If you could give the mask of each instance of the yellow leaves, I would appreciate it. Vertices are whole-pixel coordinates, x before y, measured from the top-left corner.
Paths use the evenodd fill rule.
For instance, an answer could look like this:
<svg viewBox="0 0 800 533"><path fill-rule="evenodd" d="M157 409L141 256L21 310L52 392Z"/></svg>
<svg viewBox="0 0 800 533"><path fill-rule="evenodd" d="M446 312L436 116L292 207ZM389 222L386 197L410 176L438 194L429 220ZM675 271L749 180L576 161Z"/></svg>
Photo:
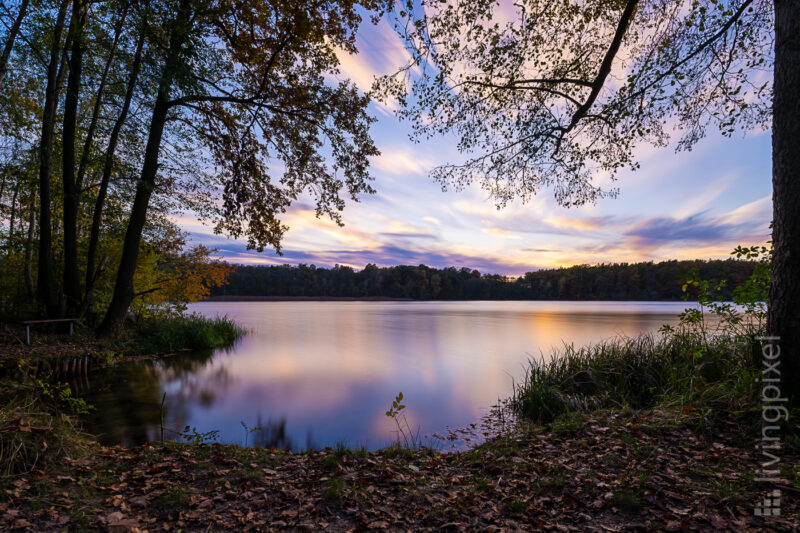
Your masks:
<svg viewBox="0 0 800 533"><path fill-rule="evenodd" d="M139 297L134 301L133 309L141 314L150 314L159 308L180 309L184 304L200 300L209 295L211 288L224 285L228 276L235 270L234 266L211 258L215 250L199 245L180 252L168 251L164 253L148 250L141 254L135 277L135 289Z"/></svg>

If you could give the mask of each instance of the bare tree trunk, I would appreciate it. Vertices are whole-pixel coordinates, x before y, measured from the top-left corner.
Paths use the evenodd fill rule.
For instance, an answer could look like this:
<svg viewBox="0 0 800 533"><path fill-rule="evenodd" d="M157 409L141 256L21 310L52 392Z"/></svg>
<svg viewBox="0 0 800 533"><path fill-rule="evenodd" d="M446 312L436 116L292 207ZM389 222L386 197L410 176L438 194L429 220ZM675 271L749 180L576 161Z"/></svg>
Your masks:
<svg viewBox="0 0 800 533"><path fill-rule="evenodd" d="M9 35L2 52L0 56L0 87L2 87L7 71L8 64L13 48L14 43L18 34L23 20L26 14L29 3L29 0L22 0L18 14L9 32Z"/></svg>
<svg viewBox="0 0 800 533"><path fill-rule="evenodd" d="M63 188L63 246L64 250L63 283L62 287L66 306L66 313L74 315L80 303L81 293L78 263L77 234L77 224L80 195L79 185L75 179L77 111L78 111L84 51L85 47L83 31L86 15L83 0L73 0L72 17L69 34L72 45L64 109L63 128L62 180Z"/></svg>
<svg viewBox="0 0 800 533"><path fill-rule="evenodd" d="M97 275L95 264L103 211L109 183L114 164L114 156L117 146L121 130L126 121L139 75L145 39L145 32L142 28L138 41L131 71L121 111L112 129L106 151L102 176L94 209L87 256L86 279L86 291L85 300L91 301Z"/></svg>
<svg viewBox="0 0 800 533"><path fill-rule="evenodd" d="M72 15L68 40L71 44L71 53L69 61L69 73L65 101L63 129L63 152L62 163L64 243L63 295L65 311L73 316L80 304L81 292L78 262L77 235L77 227L81 188L81 176L76 176L76 140L77 118L82 79L83 56L86 48L84 30L87 15L85 2L81 0L73 0ZM87 139L92 135L95 124L91 124ZM85 163L84 155L89 154L82 154L81 164Z"/></svg>
<svg viewBox="0 0 800 533"><path fill-rule="evenodd" d="M9 226L9 231L7 247L7 255L10 256L12 251L13 243L13 236L16 219L17 198L18 196L19 185L17 185L14 189L12 200L10 217Z"/></svg>
<svg viewBox="0 0 800 533"><path fill-rule="evenodd" d="M50 200L50 180L52 165L53 142L58 92L59 66L61 62L61 41L69 0L62 0L59 9L53 33L53 43L47 73L47 81L42 120L42 130L39 150L40 158L39 181L40 204L39 219L39 250L37 280L37 300L47 314L52 313L56 305L53 287L53 270L51 253L52 240Z"/></svg>
<svg viewBox="0 0 800 533"><path fill-rule="evenodd" d="M772 280L769 297L768 330L770 335L779 338L782 393L787 397L800 401L800 180L800 72L800 34L797 30L797 22L800 18L800 3L795 0L775 0L775 57L772 143L773 151L773 245Z"/></svg>
<svg viewBox="0 0 800 533"><path fill-rule="evenodd" d="M138 259L140 241L146 218L150 198L155 187L162 138L170 105L169 101L172 84L180 55L191 27L191 0L181 0L179 9L171 30L169 50L160 76L158 92L153 110L140 178L138 184L123 244L123 249L112 298L104 319L99 328L98 333L103 336L113 336L118 334L123 324L126 313L135 295L134 288L134 276Z"/></svg>
<svg viewBox="0 0 800 533"><path fill-rule="evenodd" d="M24 274L29 296L33 298L35 291L32 271L35 228L36 216L35 201L33 196L29 208L28 227L25 248L25 259Z"/></svg>
<svg viewBox="0 0 800 533"><path fill-rule="evenodd" d="M94 103L91 119L88 127L79 165L76 177L76 187L80 190L82 187L85 174L98 121L105 89L109 72L115 56L118 44L127 15L129 6L126 2L115 26L113 41L102 72Z"/></svg>
<svg viewBox="0 0 800 533"><path fill-rule="evenodd" d="M158 166L158 158L168 110L168 85L162 84L165 90L160 90L153 111L142 170L131 211L123 244L123 250L111 302L99 330L100 336L114 336L119 333L128 309L135 295L133 282L138 257L140 240L145 223L150 198L154 189Z"/></svg>

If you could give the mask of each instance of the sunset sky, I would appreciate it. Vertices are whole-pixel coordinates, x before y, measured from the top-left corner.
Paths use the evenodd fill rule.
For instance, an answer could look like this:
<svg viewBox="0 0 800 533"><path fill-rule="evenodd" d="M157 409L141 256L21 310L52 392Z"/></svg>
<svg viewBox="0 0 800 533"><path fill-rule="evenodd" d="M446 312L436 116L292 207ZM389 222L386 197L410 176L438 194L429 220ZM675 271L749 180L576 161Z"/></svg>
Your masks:
<svg viewBox="0 0 800 533"><path fill-rule="evenodd" d="M360 268L371 262L379 265L414 264L476 268L482 272L516 275L532 270L563 265L726 257L737 244L761 244L768 238L771 217L770 138L768 133L739 134L729 139L713 133L690 152L676 154L674 147L658 148L642 145L637 151L640 170L618 174L619 197L600 200L597 204L568 209L558 206L547 189L525 205L518 201L500 211L477 185L463 192L445 191L427 175L435 165L459 160L453 137L442 137L415 144L408 139L409 125L396 119L389 105L371 104L371 113L379 119L371 131L382 156L373 159L374 195L363 197L360 203L349 202L343 214L343 229L326 218L316 219L311 201L298 201L282 219L290 228L285 237L283 258L270 251L247 251L244 242L213 235L210 229L186 214L177 220L191 234L192 242L218 247L220 256L234 263L259 264L303 263L329 267L337 263ZM373 76L393 72L407 57L397 36L385 21L374 27L365 21L359 32L358 56L341 55L343 76L351 79L363 90L369 89Z"/></svg>

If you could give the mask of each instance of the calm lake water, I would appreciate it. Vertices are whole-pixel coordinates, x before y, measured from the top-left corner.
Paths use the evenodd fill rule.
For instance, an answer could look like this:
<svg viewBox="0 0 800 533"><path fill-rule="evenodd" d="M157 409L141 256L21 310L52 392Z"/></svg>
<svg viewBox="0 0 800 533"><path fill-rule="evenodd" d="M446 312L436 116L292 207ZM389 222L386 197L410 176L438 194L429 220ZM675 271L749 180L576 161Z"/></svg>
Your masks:
<svg viewBox="0 0 800 533"><path fill-rule="evenodd" d="M403 391L410 424L424 435L477 422L498 399L510 396L513 381L522 379L528 359L546 357L563 342L585 345L610 337L656 331L662 324L677 322L677 314L688 305L683 302L519 302L497 301L437 302L304 302L210 302L193 304L189 310L208 316L226 315L251 332L231 349L202 354L185 354L157 362L130 363L104 373L93 373L78 387L96 410L87 421L87 428L107 443L135 444L160 438L161 401L164 397L164 438L176 438L171 431L190 426L200 432L219 431L217 441L254 444L299 449L344 443L376 449L394 440L394 422L384 415L396 393ZM263 428L261 433L247 434L242 424Z"/></svg>

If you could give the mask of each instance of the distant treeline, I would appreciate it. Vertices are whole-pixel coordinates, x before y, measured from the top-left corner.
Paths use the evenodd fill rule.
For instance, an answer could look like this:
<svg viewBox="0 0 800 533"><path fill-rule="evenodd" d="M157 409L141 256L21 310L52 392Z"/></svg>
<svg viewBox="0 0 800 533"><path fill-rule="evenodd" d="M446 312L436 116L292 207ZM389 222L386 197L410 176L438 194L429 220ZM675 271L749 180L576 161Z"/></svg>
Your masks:
<svg viewBox="0 0 800 533"><path fill-rule="evenodd" d="M530 272L516 279L496 274L482 274L477 270L453 267L438 269L423 265L411 266L377 267L371 263L359 271L343 265L328 269L305 265L291 266L240 266L229 276L227 285L211 289L211 296L313 297L332 298L395 298L457 300L487 299L550 300L681 300L681 279L693 268L697 268L703 280L728 280L728 297L732 287L739 285L752 274L755 262L731 260L679 261L586 265Z"/></svg>

